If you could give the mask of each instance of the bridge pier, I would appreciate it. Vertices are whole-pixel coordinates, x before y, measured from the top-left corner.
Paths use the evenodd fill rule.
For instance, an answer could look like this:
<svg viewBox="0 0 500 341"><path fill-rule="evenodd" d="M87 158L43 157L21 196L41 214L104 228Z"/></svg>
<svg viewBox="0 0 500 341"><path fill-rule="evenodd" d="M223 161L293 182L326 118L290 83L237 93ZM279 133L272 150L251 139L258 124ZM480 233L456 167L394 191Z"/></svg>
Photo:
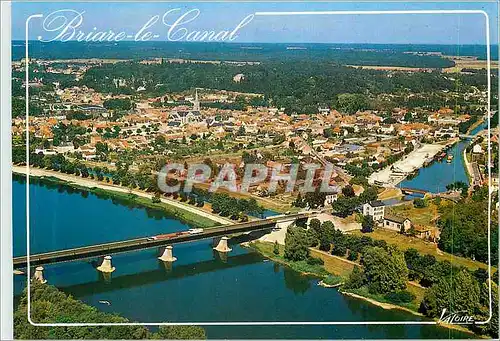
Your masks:
<svg viewBox="0 0 500 341"><path fill-rule="evenodd" d="M168 273L172 272L173 268L173 262L162 261L161 264L163 265L163 269Z"/></svg>
<svg viewBox="0 0 500 341"><path fill-rule="evenodd" d="M43 272L44 268L42 266L38 266L37 268L36 266L35 272L33 278L33 280L36 280L43 284L47 283L47 280L44 279Z"/></svg>
<svg viewBox="0 0 500 341"><path fill-rule="evenodd" d="M105 256L103 261L101 265L97 267L97 270L103 273L110 273L114 272L116 268L112 266L111 259L113 258L110 256Z"/></svg>
<svg viewBox="0 0 500 341"><path fill-rule="evenodd" d="M223 237L222 237L218 243L218 245L214 248L213 249L219 252L226 253L232 251L232 249L228 247L228 243L227 242L229 238L225 236Z"/></svg>
<svg viewBox="0 0 500 341"><path fill-rule="evenodd" d="M164 262L170 262L170 263L175 261L178 259L175 257L173 257L173 253L172 251L173 247L171 245L167 245L169 246L166 246L164 251L163 253L158 259Z"/></svg>

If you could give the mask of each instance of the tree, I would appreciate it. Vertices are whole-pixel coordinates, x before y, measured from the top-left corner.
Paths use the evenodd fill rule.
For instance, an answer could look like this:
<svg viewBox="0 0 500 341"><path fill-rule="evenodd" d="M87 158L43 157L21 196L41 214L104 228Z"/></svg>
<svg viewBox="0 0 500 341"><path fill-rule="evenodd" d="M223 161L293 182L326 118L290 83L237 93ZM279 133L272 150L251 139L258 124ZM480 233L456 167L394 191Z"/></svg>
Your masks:
<svg viewBox="0 0 500 341"><path fill-rule="evenodd" d="M184 326L160 326L158 331L158 335L160 339L178 339L195 340L206 339L205 330L199 327L195 326L186 325Z"/></svg>
<svg viewBox="0 0 500 341"><path fill-rule="evenodd" d="M160 203L161 201L160 197L160 193L159 192L155 192L155 193L152 198L152 202L155 203Z"/></svg>
<svg viewBox="0 0 500 341"><path fill-rule="evenodd" d="M326 197L327 193L323 192L318 189L317 189L313 192L307 192L304 197L303 202L311 208L315 208L322 207L324 204Z"/></svg>
<svg viewBox="0 0 500 341"><path fill-rule="evenodd" d="M336 200L336 201L332 203L332 207L336 215L340 216L341 217L346 217L352 214L355 210L359 203L358 198L354 197L350 198L345 197L341 197Z"/></svg>
<svg viewBox="0 0 500 341"><path fill-rule="evenodd" d="M115 99L110 99L106 100L103 102L103 106L107 109L114 110L130 110L132 107L132 102L128 99L123 99L113 98Z"/></svg>
<svg viewBox="0 0 500 341"><path fill-rule="evenodd" d="M316 218L314 218L310 220L309 224L309 228L313 229L313 230L319 234L321 233L321 222Z"/></svg>
<svg viewBox="0 0 500 341"><path fill-rule="evenodd" d="M365 285L367 280L364 271L358 266L354 266L354 267L347 280L345 284L344 285L345 288L350 289L356 289L360 288L364 285Z"/></svg>
<svg viewBox="0 0 500 341"><path fill-rule="evenodd" d="M284 258L288 260L295 261L306 260L309 255L309 246L307 240L307 236L305 230L299 227L289 227L285 239L285 243Z"/></svg>
<svg viewBox="0 0 500 341"><path fill-rule="evenodd" d="M356 251L350 250L349 251L347 259L351 261L356 261L358 257L358 253Z"/></svg>
<svg viewBox="0 0 500 341"><path fill-rule="evenodd" d="M487 279L489 278L488 273L485 269L479 268L480 269L476 269L473 274L478 283L486 283Z"/></svg>
<svg viewBox="0 0 500 341"><path fill-rule="evenodd" d="M334 224L330 221L327 221L323 222L319 231L319 235L318 237L320 245L319 246L320 250L325 251L329 251L331 246L331 244L334 238L335 230Z"/></svg>
<svg viewBox="0 0 500 341"><path fill-rule="evenodd" d="M393 246L390 246L388 250L378 247L373 247L367 248L362 258L362 262L367 280L369 291L373 293L386 293L406 289L406 284L408 280L408 272L403 253Z"/></svg>
<svg viewBox="0 0 500 341"><path fill-rule="evenodd" d="M488 240L487 231L488 227L487 202L483 201L478 202L474 201L469 201L465 202L460 202L452 206L444 208L437 225L442 229L438 245L441 250L458 255L472 258L484 262L488 261ZM492 243L498 242L498 229L491 227ZM493 248L492 253L492 262L498 262L498 248Z"/></svg>
<svg viewBox="0 0 500 341"><path fill-rule="evenodd" d="M479 285L472 275L466 269L462 269L452 277L448 276L441 277L437 283L427 290L421 305L420 309L426 316L433 317L440 316L444 308L451 312L463 312L470 315L474 314L475 310L479 307L480 291Z"/></svg>
<svg viewBox="0 0 500 341"><path fill-rule="evenodd" d="M415 208L423 208L427 206L426 202L425 200L420 198L416 198L413 203Z"/></svg>
<svg viewBox="0 0 500 341"><path fill-rule="evenodd" d="M279 255L279 246L277 241L275 241L273 249L273 252L275 255Z"/></svg>
<svg viewBox="0 0 500 341"><path fill-rule="evenodd" d="M339 108L345 113L352 114L360 110L367 108L367 102L365 96L361 94L355 94L345 93L338 95L337 99Z"/></svg>
<svg viewBox="0 0 500 341"><path fill-rule="evenodd" d="M349 197L350 198L355 196L355 193L353 187L350 185L348 185L342 188L342 193L345 197Z"/></svg>
<svg viewBox="0 0 500 341"><path fill-rule="evenodd" d="M376 187L370 186L369 187L365 187L365 188L364 192L360 194L359 198L362 205L363 204L372 201L376 200L378 196L378 192Z"/></svg>
<svg viewBox="0 0 500 341"><path fill-rule="evenodd" d="M375 224L372 216L367 215L369 216L363 216L362 223L362 227L361 231L364 233L368 233L373 232L374 226Z"/></svg>

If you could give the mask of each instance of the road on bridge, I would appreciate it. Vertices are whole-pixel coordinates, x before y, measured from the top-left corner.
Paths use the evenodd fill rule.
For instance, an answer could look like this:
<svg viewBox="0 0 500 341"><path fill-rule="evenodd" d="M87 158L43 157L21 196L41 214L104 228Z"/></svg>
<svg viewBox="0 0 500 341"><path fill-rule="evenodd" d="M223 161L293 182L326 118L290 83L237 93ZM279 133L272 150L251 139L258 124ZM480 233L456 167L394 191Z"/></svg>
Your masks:
<svg viewBox="0 0 500 341"><path fill-rule="evenodd" d="M201 233L195 234L184 234L165 239L152 240L147 237L115 242L106 243L63 250L49 252L40 254L30 255L29 260L29 267L70 261L104 256L108 255L169 245L225 236L233 234L244 233L272 228L278 222L308 218L312 212L306 212L282 216L272 217L265 219L242 223L238 223L231 225L224 225L217 227L206 229ZM28 267L28 260L26 256L20 256L13 259L14 270Z"/></svg>

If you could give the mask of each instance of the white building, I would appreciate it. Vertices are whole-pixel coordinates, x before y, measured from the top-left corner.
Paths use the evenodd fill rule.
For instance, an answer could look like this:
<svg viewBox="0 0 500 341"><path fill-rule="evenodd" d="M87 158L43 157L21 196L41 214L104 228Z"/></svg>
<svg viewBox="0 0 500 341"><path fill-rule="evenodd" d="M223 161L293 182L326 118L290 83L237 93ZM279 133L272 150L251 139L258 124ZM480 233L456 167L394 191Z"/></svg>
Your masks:
<svg viewBox="0 0 500 341"><path fill-rule="evenodd" d="M398 232L407 232L411 227L411 221L407 218L398 217L394 216L384 216L383 228L389 229Z"/></svg>
<svg viewBox="0 0 500 341"><path fill-rule="evenodd" d="M447 128L442 128L434 132L434 137L441 138L445 136L446 136L450 138L454 138L458 136L458 129L451 127L445 127Z"/></svg>
<svg viewBox="0 0 500 341"><path fill-rule="evenodd" d="M330 205L338 199L338 194L336 193L332 194L330 194L326 195L324 203L324 206Z"/></svg>
<svg viewBox="0 0 500 341"><path fill-rule="evenodd" d="M363 204L363 215L372 217L374 221L382 221L384 218L385 209L385 205L382 201L376 200Z"/></svg>
<svg viewBox="0 0 500 341"><path fill-rule="evenodd" d="M482 148L480 144L477 144L473 146L473 153L475 153L479 154L483 153L483 152Z"/></svg>

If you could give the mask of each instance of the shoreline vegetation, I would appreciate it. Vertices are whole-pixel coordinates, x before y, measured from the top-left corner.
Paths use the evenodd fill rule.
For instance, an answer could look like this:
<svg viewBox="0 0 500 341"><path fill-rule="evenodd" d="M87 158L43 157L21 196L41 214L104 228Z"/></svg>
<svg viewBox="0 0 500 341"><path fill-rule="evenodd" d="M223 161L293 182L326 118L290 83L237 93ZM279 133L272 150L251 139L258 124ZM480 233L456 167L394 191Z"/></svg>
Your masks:
<svg viewBox="0 0 500 341"><path fill-rule="evenodd" d="M283 255L284 253L284 245L277 245L279 252L277 255L274 250L277 244L269 243L270 242L252 241L254 242L245 243L241 245L250 248L258 252L267 258L275 262L289 267L293 270L298 272L305 276L309 276L321 279L321 281L324 285L333 286L337 286L345 280L343 276L336 275L329 272L320 264L310 264L306 261L297 261L295 262L286 260Z"/></svg>
<svg viewBox="0 0 500 341"><path fill-rule="evenodd" d="M132 204L141 207L153 209L161 211L166 215L179 220L184 223L198 227L208 228L216 226L219 224L227 224L231 221L205 211L188 206L176 201L161 198L161 202L155 203L151 200L152 194L136 190L132 190L119 186L104 184L88 179L84 180L78 177L47 170L30 168L30 178L35 178L55 184L67 186L94 194L100 198L109 199L114 199L125 205ZM20 176L26 176L25 167L13 166L12 172Z"/></svg>
<svg viewBox="0 0 500 341"><path fill-rule="evenodd" d="M360 264L324 252L315 248L310 248L311 254L311 258L318 258L322 260L324 265L315 264L311 265L306 261L291 261L287 260L283 257L284 249L284 245L278 245L279 255L274 252L275 246L269 242L256 241L248 243L243 243L242 246L251 248L272 261L289 267L305 276L310 276L320 279L318 285L328 289L330 288L335 289L340 293L355 299L359 299L387 310L392 309L400 310L421 317L425 317L422 313L418 312L418 307L410 304L400 305L388 302L382 295L371 295L365 288L357 289L347 289L342 287L352 269ZM459 325L454 325L442 323L435 319L437 325L451 329L454 329L472 335L484 338L486 336L475 334L470 330ZM408 289L413 292L426 290L415 283L408 282Z"/></svg>
<svg viewBox="0 0 500 341"><path fill-rule="evenodd" d="M468 128L466 132L466 135L470 135L472 131L484 123L484 119L479 119Z"/></svg>

